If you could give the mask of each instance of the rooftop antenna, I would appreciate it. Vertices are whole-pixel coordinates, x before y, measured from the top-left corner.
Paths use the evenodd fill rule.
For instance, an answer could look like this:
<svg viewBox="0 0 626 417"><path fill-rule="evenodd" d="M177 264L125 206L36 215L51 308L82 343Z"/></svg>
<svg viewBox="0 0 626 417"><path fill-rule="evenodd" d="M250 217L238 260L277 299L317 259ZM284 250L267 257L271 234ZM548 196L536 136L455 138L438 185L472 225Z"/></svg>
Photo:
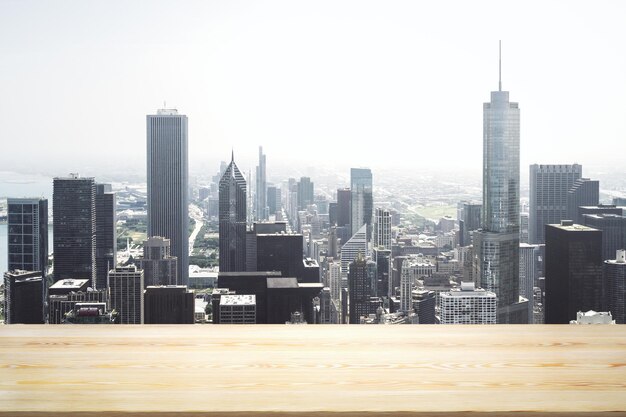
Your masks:
<svg viewBox="0 0 626 417"><path fill-rule="evenodd" d="M234 162L234 148L231 148L231 162Z"/></svg>
<svg viewBox="0 0 626 417"><path fill-rule="evenodd" d="M502 91L501 72L501 39L499 42L499 91Z"/></svg>

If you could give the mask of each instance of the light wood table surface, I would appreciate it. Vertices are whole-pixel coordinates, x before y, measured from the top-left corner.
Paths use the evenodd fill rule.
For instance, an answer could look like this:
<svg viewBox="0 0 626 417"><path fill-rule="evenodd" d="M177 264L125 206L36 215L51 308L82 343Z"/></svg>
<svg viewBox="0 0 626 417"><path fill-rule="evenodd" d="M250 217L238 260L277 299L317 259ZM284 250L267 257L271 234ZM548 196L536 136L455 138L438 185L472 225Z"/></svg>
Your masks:
<svg viewBox="0 0 626 417"><path fill-rule="evenodd" d="M188 325L171 326L15 325L0 327L0 416L124 416L147 415L171 416L238 415L325 415L342 412L352 416L379 415L478 415L487 412L533 412L566 415L610 412L611 416L626 415L626 325L573 326L517 326L353 325L349 326L291 325L278 326Z"/></svg>

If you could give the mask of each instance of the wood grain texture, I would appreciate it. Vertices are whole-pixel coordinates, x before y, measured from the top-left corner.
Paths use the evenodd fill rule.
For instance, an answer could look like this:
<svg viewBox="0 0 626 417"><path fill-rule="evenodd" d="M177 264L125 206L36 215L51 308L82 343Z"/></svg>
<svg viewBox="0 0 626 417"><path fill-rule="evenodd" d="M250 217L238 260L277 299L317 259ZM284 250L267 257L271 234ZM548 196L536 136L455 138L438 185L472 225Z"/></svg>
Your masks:
<svg viewBox="0 0 626 417"><path fill-rule="evenodd" d="M426 415L434 413L491 412L592 413L610 412L621 416L626 409L626 326L221 326L202 325L176 326L15 326L0 326L0 415L22 416L63 415L74 412L84 416L124 415L226 415L248 415L252 412L315 414L351 412L386 415L390 412Z"/></svg>

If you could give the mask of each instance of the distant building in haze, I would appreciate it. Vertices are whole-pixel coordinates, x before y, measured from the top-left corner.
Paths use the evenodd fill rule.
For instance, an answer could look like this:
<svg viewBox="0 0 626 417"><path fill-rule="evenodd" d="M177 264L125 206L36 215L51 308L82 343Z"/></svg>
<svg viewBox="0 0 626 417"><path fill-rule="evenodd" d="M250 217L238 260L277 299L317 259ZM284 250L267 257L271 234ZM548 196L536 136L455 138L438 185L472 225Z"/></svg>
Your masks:
<svg viewBox="0 0 626 417"><path fill-rule="evenodd" d="M148 220L147 237L160 236L171 240L171 252L178 260L178 269L177 274L179 281L182 285L187 285L189 264L189 230L188 197L189 184L188 173L188 121L186 115L180 115L176 109L159 109L156 115L147 115L147 188Z"/></svg>
<svg viewBox="0 0 626 417"><path fill-rule="evenodd" d="M314 200L314 184L309 177L301 177L299 182L297 184L297 188L298 210L305 210L309 204L312 204Z"/></svg>
<svg viewBox="0 0 626 417"><path fill-rule="evenodd" d="M267 220L269 215L267 192L266 171L266 156L263 152L262 147L259 147L259 162L256 168L256 175L255 218L257 220Z"/></svg>
<svg viewBox="0 0 626 417"><path fill-rule="evenodd" d="M373 210L373 186L371 170L366 168L351 168L351 215L350 219L351 223L351 235L357 234L363 225L367 225L366 232L367 241L371 241Z"/></svg>

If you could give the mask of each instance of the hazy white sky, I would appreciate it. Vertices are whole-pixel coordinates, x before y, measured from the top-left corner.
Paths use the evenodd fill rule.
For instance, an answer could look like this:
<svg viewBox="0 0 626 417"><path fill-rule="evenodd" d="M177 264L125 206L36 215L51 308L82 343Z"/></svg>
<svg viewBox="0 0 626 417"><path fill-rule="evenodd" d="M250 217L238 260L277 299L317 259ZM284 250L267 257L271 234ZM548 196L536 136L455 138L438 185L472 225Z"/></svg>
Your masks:
<svg viewBox="0 0 626 417"><path fill-rule="evenodd" d="M258 145L263 145L268 157L268 173L273 165L303 161L310 166L320 163L375 167L394 164L419 167L482 167L482 103L489 100L489 92L498 88L498 39L503 41L503 87L521 107L521 159L523 173L529 163L568 163L626 165L626 1L218 1L54 1L0 0L0 166L14 169L29 161L62 168L62 174L87 165L106 169L109 160L132 161L145 170L145 116L163 106L163 100L189 117L190 160L197 170L204 162L229 159L231 147L243 165L256 161ZM214 172L217 167L207 163L207 171Z"/></svg>

